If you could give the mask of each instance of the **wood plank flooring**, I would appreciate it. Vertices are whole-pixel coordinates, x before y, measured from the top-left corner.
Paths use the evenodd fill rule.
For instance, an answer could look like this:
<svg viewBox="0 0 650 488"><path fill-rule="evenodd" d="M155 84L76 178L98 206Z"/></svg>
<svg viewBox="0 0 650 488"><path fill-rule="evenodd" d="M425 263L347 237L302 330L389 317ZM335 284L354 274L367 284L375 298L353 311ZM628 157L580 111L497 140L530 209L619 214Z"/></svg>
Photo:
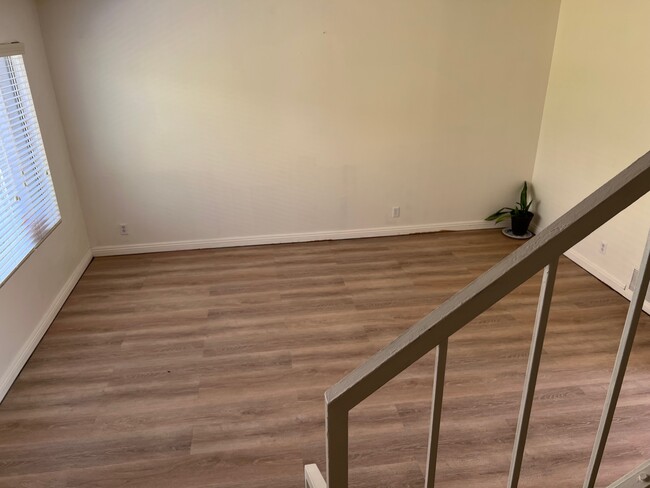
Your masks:
<svg viewBox="0 0 650 488"><path fill-rule="evenodd" d="M324 470L324 390L519 245L495 230L102 258L95 258L0 407L0 487L290 488L303 486L302 465L315 462ZM624 320L628 302L563 257L559 270L520 487L581 487ZM539 274L450 339L437 487L505 487L540 280ZM351 413L351 484L355 487L422 487L432 383L433 354L429 354ZM598 484L603 487L650 457L650 320L643 316Z"/></svg>

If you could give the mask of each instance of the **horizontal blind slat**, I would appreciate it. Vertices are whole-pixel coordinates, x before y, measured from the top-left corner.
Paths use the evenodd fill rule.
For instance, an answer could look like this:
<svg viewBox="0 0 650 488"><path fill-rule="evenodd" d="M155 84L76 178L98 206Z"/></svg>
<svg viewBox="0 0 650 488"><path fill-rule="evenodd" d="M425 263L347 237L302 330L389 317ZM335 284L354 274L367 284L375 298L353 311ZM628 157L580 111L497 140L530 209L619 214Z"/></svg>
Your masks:
<svg viewBox="0 0 650 488"><path fill-rule="evenodd" d="M25 164L18 167L5 160L0 160L0 172L5 173L12 171L12 179L18 181L22 180L23 181L27 180L33 172L40 172L45 173L48 171L47 166L47 162L45 154L41 151L23 157L24 163Z"/></svg>
<svg viewBox="0 0 650 488"><path fill-rule="evenodd" d="M18 144L13 144L9 147L5 146L3 152L0 148L0 160L2 160L4 155L4 159L8 161L12 160L15 158L19 158L23 155L31 150L36 150L43 151L42 145L39 146L40 141L35 141L30 138L26 138Z"/></svg>
<svg viewBox="0 0 650 488"><path fill-rule="evenodd" d="M55 213L53 207L49 204L48 200L42 200L39 206L35 208L30 208L28 213L19 213L11 215L10 221L13 225L7 226L7 231L0 242L0 257L3 253L3 249L9 249L11 246L16 247L15 242L19 241L24 232L30 233L30 225L40 219L51 215L58 218L59 216L58 211Z"/></svg>
<svg viewBox="0 0 650 488"><path fill-rule="evenodd" d="M7 260L11 260L13 256L26 252L37 246L42 242L40 237L45 234L58 223L61 219L48 219L43 221L43 225L36 225L31 229L25 229L24 233L20 234L20 239L14 242L15 245L6 247L0 251L0 262ZM29 249L25 249L26 242Z"/></svg>
<svg viewBox="0 0 650 488"><path fill-rule="evenodd" d="M1 240L4 241L10 237L10 233L13 228L20 227L43 208L47 208L52 209L50 213L57 213L58 209L53 203L51 192L48 191L39 196L27 205L23 204L22 200L18 201L9 201L8 210L3 210L3 219L0 223L0 230L2 230L2 235Z"/></svg>

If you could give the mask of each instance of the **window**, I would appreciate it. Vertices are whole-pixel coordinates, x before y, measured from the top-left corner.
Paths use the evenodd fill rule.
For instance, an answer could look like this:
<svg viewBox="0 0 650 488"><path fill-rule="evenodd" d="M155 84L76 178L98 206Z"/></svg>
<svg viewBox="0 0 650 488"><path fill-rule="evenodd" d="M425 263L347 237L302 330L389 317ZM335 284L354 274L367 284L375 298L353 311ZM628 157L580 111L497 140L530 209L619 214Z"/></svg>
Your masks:
<svg viewBox="0 0 650 488"><path fill-rule="evenodd" d="M17 43L0 45L0 287L15 270L43 241L61 220L60 214L51 178L23 61L23 46Z"/></svg>

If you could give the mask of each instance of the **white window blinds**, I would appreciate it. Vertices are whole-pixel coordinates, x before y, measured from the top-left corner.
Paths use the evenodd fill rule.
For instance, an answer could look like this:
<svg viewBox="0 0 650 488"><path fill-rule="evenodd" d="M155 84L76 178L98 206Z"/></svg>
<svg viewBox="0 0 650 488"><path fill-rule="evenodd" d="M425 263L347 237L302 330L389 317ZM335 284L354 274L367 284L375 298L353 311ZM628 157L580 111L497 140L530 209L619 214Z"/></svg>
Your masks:
<svg viewBox="0 0 650 488"><path fill-rule="evenodd" d="M61 220L37 119L33 104L22 55L22 44L0 44L0 287L19 265L33 252Z"/></svg>

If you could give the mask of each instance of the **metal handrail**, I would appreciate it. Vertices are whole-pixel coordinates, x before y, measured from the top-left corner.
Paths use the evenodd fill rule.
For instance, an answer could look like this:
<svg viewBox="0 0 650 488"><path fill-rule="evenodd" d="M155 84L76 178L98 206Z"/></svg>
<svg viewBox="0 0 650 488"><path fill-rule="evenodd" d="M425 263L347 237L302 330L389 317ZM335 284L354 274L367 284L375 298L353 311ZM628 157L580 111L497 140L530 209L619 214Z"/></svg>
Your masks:
<svg viewBox="0 0 650 488"><path fill-rule="evenodd" d="M446 341L452 335L545 267L551 267L561 255L630 205L650 191L650 152L648 152L530 240L426 316L388 345L325 392L327 443L327 487L332 488L348 488L348 413L354 407L423 356ZM519 464L510 475L509 487L514 488L517 483L523 445L516 443L513 461ZM522 408L530 410L531 392L524 393ZM529 364L527 379L532 379L532 392L536 373ZM517 431L527 426L527 415L524 411ZM436 450L432 443L435 439L430 436L430 459ZM427 475L427 487L433 487L433 480ZM543 306L543 289L539 307L550 305L550 300ZM536 329L539 325L540 313L539 309ZM436 399L434 390L434 406L440 398ZM585 487L594 486L585 481ZM432 433L436 427L432 421ZM547 309L541 315L549 313ZM444 379L444 363L442 374Z"/></svg>

